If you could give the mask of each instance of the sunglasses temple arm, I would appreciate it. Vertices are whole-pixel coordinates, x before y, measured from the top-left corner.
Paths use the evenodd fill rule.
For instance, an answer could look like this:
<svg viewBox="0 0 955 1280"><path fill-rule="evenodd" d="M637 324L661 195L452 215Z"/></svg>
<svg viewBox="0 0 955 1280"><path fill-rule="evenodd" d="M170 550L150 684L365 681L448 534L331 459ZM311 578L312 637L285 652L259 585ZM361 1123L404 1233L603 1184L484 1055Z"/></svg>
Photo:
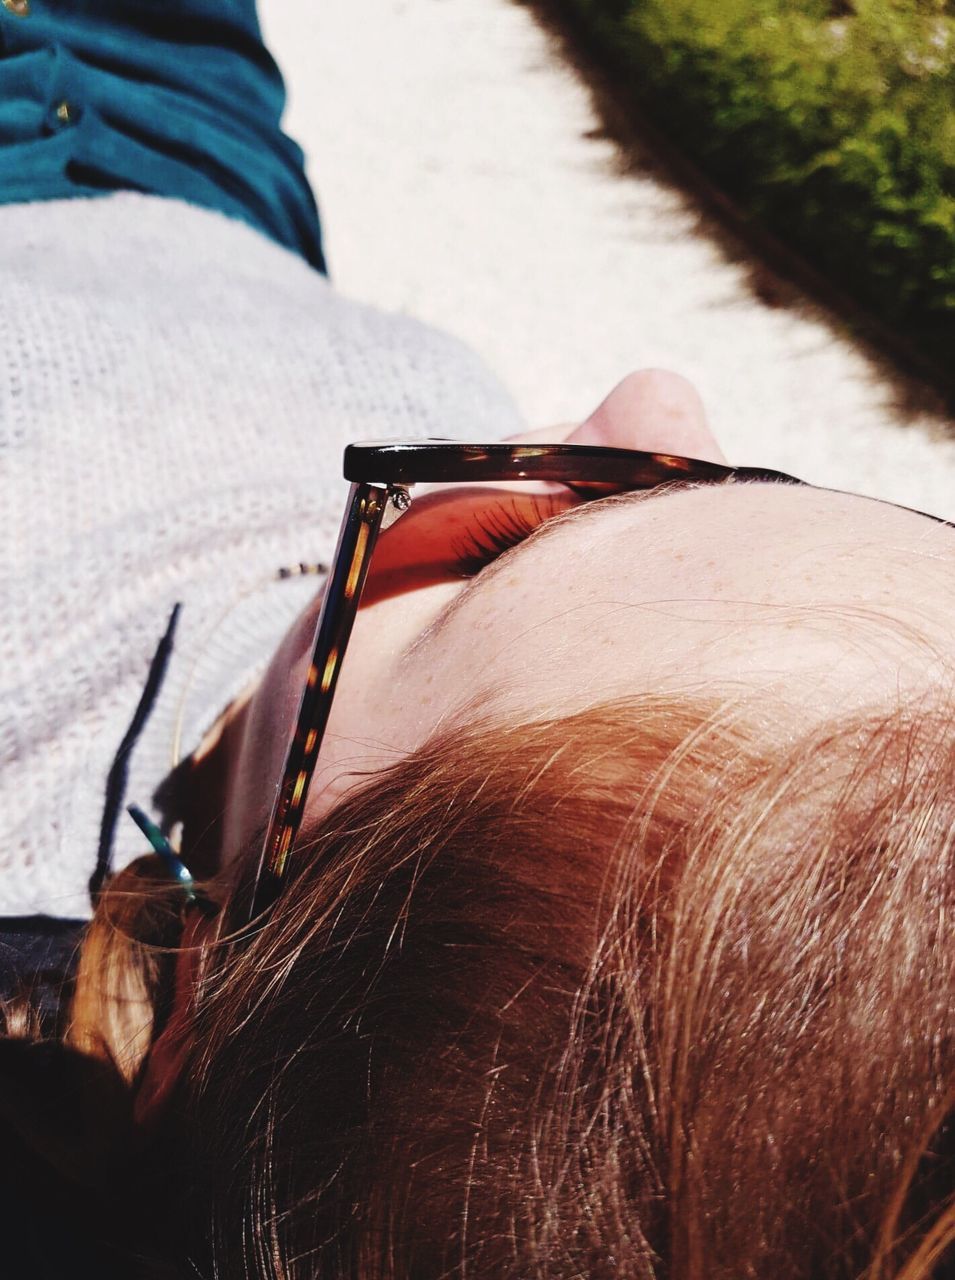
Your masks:
<svg viewBox="0 0 955 1280"><path fill-rule="evenodd" d="M286 873L290 852L300 825L312 776L325 730L341 664L341 660L353 626L372 555L389 500L388 488L364 483L354 483L351 490L315 632L311 661L282 775L273 806L254 883L248 919L254 919L274 902Z"/></svg>

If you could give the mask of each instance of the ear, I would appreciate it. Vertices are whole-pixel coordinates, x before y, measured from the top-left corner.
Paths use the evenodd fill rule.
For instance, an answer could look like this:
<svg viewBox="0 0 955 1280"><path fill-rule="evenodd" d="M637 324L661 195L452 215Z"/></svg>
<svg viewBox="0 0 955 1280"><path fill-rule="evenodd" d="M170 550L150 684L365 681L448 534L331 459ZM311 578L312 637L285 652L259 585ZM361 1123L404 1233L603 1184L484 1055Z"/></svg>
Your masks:
<svg viewBox="0 0 955 1280"><path fill-rule="evenodd" d="M182 824L180 846L183 859L197 879L210 880L222 869L222 852L226 844L224 830L229 804L229 786L242 746L251 694L251 687L230 703L192 754L182 759L160 784L153 796L153 801L167 828L177 822Z"/></svg>

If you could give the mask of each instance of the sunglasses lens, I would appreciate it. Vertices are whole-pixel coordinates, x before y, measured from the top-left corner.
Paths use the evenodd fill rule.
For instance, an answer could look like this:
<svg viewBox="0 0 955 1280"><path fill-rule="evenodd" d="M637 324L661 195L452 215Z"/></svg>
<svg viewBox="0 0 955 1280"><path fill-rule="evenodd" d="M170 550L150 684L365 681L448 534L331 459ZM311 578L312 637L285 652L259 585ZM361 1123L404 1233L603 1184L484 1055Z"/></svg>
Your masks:
<svg viewBox="0 0 955 1280"><path fill-rule="evenodd" d="M469 578L506 551L530 536L547 520L581 501L563 485L505 487L488 483L484 485L447 485L415 497L409 510L379 537L362 600L363 607L407 591L455 578Z"/></svg>

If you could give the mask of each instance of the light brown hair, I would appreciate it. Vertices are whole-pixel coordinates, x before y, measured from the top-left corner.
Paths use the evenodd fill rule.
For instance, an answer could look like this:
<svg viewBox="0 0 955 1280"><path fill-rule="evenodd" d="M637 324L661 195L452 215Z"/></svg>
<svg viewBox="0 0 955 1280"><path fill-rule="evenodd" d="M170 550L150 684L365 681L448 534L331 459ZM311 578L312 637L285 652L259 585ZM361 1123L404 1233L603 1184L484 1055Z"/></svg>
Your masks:
<svg viewBox="0 0 955 1280"><path fill-rule="evenodd" d="M955 1078L955 867L955 737L950 716L918 706L804 731L790 712L734 706L718 699L645 697L531 724L479 725L443 736L370 781L321 823L265 929L210 949L197 995L192 1042L173 1102L142 1156L176 1256L192 1258L202 1275L295 1278L502 1277L715 1280L743 1277L923 1280L937 1272L955 1234L951 1116ZM161 976L156 966L141 982L126 941L120 965L105 964L109 912L126 899L121 883L92 929L78 994L76 1037L136 1069L128 1039ZM169 924L152 907L152 935Z"/></svg>

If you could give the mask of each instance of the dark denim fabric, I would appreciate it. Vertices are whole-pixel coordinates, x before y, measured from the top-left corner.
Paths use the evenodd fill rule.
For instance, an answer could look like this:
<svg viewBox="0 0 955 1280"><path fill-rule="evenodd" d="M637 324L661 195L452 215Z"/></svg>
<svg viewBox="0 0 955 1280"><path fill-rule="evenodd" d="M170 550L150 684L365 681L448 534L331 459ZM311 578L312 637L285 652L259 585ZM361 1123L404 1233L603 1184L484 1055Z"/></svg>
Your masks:
<svg viewBox="0 0 955 1280"><path fill-rule="evenodd" d="M28 997L31 1006L39 1015L44 1034L54 1038L60 1030L60 1021L70 990L79 942L84 926L84 921L39 916L0 918L0 1000L11 1000L23 995Z"/></svg>
<svg viewBox="0 0 955 1280"><path fill-rule="evenodd" d="M103 194L125 189L178 198L243 219L324 271L318 213L304 170L302 150L279 129L286 96L281 75L263 44L253 0L0 0L0 203Z"/></svg>

